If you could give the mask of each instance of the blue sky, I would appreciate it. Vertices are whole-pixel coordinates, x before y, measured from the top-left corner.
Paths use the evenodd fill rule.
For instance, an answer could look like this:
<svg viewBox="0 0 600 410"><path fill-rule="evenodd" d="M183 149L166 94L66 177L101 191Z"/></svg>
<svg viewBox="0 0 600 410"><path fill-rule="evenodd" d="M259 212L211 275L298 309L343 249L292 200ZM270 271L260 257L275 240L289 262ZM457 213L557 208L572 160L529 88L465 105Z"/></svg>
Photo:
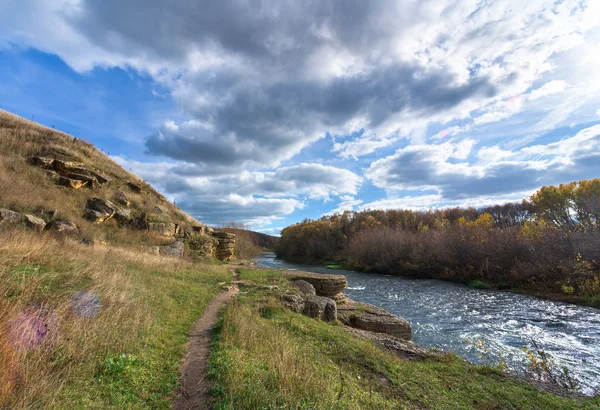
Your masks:
<svg viewBox="0 0 600 410"><path fill-rule="evenodd" d="M192 215L210 225L234 220L257 230L275 234L289 224L343 210L406 208L423 209L451 206L478 206L522 199L541 186L600 177L600 2L580 0L548 1L415 0L366 2L316 1L305 2L233 0L213 2L182 0L104 0L5 0L0 21L0 108L89 140L127 168L139 174Z"/></svg>

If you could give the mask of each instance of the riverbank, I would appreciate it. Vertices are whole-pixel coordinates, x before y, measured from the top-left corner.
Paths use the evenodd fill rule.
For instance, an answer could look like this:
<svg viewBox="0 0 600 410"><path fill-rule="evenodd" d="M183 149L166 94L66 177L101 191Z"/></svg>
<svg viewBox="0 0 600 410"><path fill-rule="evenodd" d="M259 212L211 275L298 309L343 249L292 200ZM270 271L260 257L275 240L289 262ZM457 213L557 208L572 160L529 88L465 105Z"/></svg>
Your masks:
<svg viewBox="0 0 600 410"><path fill-rule="evenodd" d="M584 306L592 307L600 309L600 295L576 295L571 293L559 292L555 291L552 287L541 285L536 286L536 283L516 285L505 281L499 282L494 282L488 279L484 280L461 279L454 276L442 275L418 275L391 270L381 271L374 270L342 260L330 261L332 260L301 260L290 258L292 259L281 259L287 262L299 265L312 266L317 265L329 269L343 271L354 271L366 273L383 274L413 279L436 279L459 284L478 289L491 289L533 296L544 299Z"/></svg>
<svg viewBox="0 0 600 410"><path fill-rule="evenodd" d="M337 322L326 322L312 319L287 309L279 301L277 293L286 289L286 279L279 271L241 270L240 279L253 281L260 286L248 287L226 309L217 332L217 340L213 346L210 370L216 409L287 408L348 409L389 409L393 408L470 409L505 408L536 409L540 408L593 409L600 405L599 398L564 397L543 391L531 384L503 375L497 368L471 365L451 353L414 361L400 357L368 341L354 337ZM280 290L273 290L275 284Z"/></svg>
<svg viewBox="0 0 600 410"><path fill-rule="evenodd" d="M262 255L256 262L259 266L277 269L287 269L323 273L345 274L350 286L343 292L352 299L381 307L392 313L407 319L412 325L414 330L413 341L424 347L432 347L455 353L469 361L477 363L481 362L476 348L467 341L482 339L488 352L488 360L497 363L502 357L509 367L521 373L527 372L527 357L522 348L535 349L534 343L552 357L557 369L565 368L580 381L585 391L590 394L599 387L600 373L600 310L593 308L548 300L528 295L490 289L477 289L453 282L434 279L412 279L399 276L338 270L316 265L303 265L287 263L271 253Z"/></svg>

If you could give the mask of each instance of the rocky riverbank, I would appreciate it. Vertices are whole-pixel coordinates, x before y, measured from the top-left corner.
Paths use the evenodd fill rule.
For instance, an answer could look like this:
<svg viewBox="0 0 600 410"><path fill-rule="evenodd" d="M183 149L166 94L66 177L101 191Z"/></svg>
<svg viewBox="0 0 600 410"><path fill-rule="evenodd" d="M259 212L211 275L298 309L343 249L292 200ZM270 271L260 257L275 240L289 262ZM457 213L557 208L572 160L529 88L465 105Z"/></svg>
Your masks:
<svg viewBox="0 0 600 410"><path fill-rule="evenodd" d="M281 288L275 285L265 286L260 286L251 281L245 280L235 281L241 287L259 287L263 289L273 291L284 306L290 310L303 315L326 322L338 321L353 336L372 341L388 349L405 358L421 358L444 355L439 351L420 347L410 341L412 337L412 327L408 321L374 305L355 301L345 296L343 292L348 286L346 276L337 274L317 274L308 272L279 270L278 273L289 280L290 288Z"/></svg>

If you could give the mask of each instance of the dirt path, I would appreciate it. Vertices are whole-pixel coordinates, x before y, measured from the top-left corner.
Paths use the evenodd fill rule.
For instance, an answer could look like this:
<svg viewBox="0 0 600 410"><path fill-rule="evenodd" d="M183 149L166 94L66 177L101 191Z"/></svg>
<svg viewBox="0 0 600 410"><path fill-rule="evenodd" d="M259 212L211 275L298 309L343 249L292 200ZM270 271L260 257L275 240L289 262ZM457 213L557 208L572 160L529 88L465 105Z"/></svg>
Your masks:
<svg viewBox="0 0 600 410"><path fill-rule="evenodd" d="M202 409L209 409L208 384L206 380L206 375L208 364L213 330L217 322L219 309L239 291L234 283L231 289L216 296L209 304L202 315L191 330L184 360L180 370L180 386L178 390L178 396L175 400L172 409L177 410ZM233 281L237 280L238 274L232 269Z"/></svg>

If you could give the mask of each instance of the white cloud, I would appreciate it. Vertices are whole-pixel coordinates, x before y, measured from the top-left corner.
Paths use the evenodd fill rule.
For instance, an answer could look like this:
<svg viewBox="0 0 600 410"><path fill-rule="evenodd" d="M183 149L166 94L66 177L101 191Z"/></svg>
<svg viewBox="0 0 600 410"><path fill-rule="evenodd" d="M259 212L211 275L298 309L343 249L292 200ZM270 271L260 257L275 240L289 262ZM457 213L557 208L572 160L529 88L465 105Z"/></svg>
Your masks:
<svg viewBox="0 0 600 410"><path fill-rule="evenodd" d="M521 96L539 79L557 68L553 56L586 44L586 36L600 25L591 15L598 7L591 1L566 0L558 4L545 0L488 2L438 0L395 2L275 2L261 8L251 1L224 1L198 6L192 2L160 0L101 1L81 0L24 0L7 4L0 19L3 28L0 43L34 47L60 56L76 70L86 71L96 67L121 67L147 73L169 90L191 120L180 124L168 123L148 141L149 152L185 161L224 161L241 167L262 164L277 166L328 133L346 135L360 121L365 131L361 137L334 145L334 151L345 158L359 157L389 146L404 136L423 143L426 126L435 122L443 123L476 115L475 126L503 120L520 110ZM532 101L558 91L562 83L553 80L531 94Z"/></svg>
<svg viewBox="0 0 600 410"><path fill-rule="evenodd" d="M257 172L241 171L236 174L220 174L205 175L203 171L197 174L193 172L197 169L177 163L160 162L156 164L130 160L124 157L113 157L120 165L137 173L166 195L170 200L175 200L181 208L203 222L211 224L233 221L244 223L254 227L264 225L303 208L306 200L330 200L332 196L339 196L344 201L357 194L363 178L347 170L321 164L303 163L266 172Z"/></svg>
<svg viewBox="0 0 600 410"><path fill-rule="evenodd" d="M329 212L324 214L325 215L339 214L345 211L351 211L355 210L355 208L363 203L363 200L358 199L353 196L345 195L340 196L340 201L337 207L333 210Z"/></svg>
<svg viewBox="0 0 600 410"><path fill-rule="evenodd" d="M457 148L457 144L447 143L435 145L410 146L399 150L392 155L373 162L365 174L375 186L386 189L390 192L409 190L421 190L425 189L437 191L443 200L450 201L486 196L491 197L529 190L544 185L561 183L596 177L600 171L600 124L579 131L576 135L545 145L536 145L512 152L503 150L498 147L483 148L478 153L479 163L459 162L449 162Z"/></svg>
<svg viewBox="0 0 600 410"><path fill-rule="evenodd" d="M563 92L567 89L568 85L565 81L559 80L552 80L541 87L532 91L528 96L528 100L535 100L547 96Z"/></svg>

